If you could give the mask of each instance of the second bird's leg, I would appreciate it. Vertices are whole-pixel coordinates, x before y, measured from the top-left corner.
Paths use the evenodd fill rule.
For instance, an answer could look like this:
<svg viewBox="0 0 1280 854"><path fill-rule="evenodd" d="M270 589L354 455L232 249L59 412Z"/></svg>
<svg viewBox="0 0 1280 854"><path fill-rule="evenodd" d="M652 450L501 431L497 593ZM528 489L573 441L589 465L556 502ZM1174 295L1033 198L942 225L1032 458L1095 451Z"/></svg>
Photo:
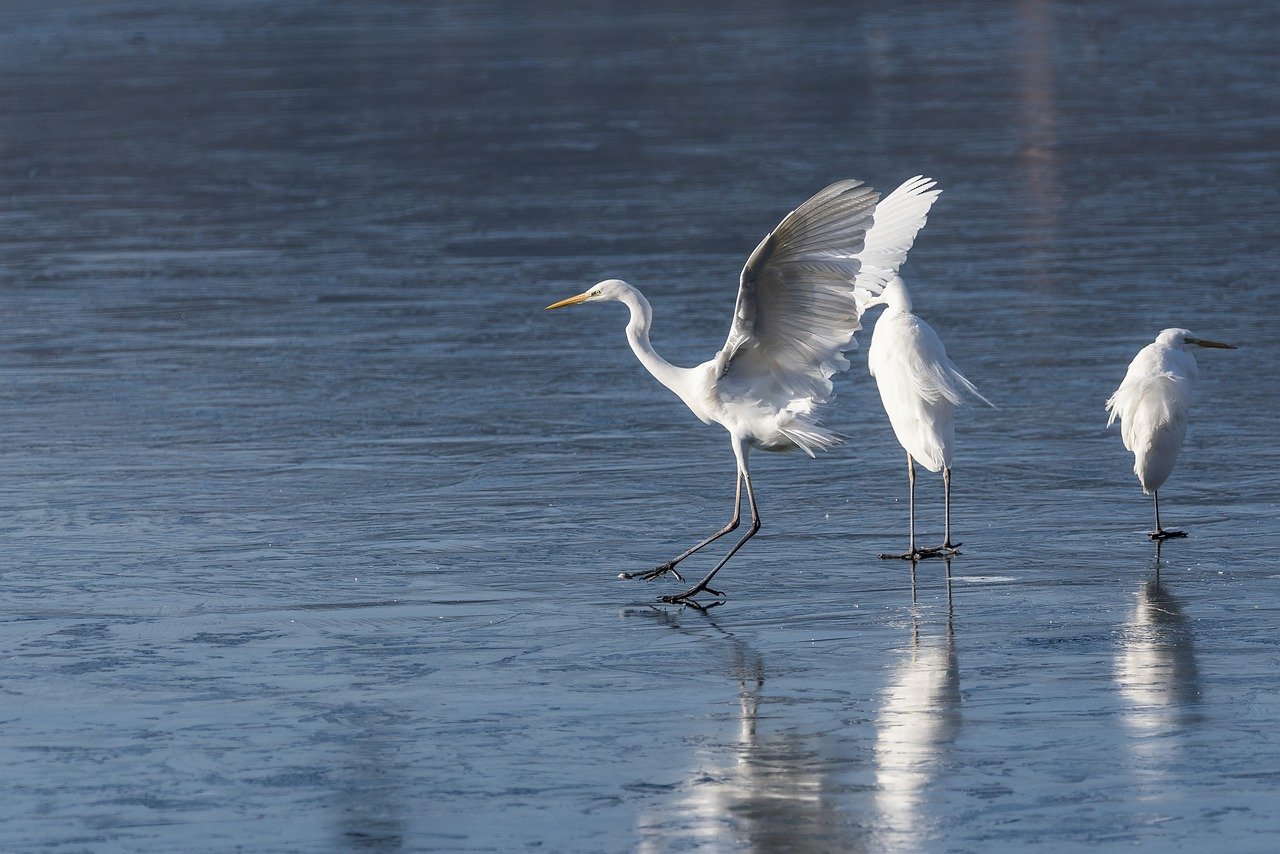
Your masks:
<svg viewBox="0 0 1280 854"><path fill-rule="evenodd" d="M676 557L652 569L639 572L624 572L619 574L618 579L639 579L647 581L657 578L667 573L674 575L677 579L683 581L684 577L675 569L676 565L706 546L739 527L741 515L742 475L739 471L736 483L735 501L733 517L726 526Z"/></svg>
<svg viewBox="0 0 1280 854"><path fill-rule="evenodd" d="M914 499L916 475L914 468L914 461L909 451L906 455L909 479L909 551L903 554L884 553L880 554L880 559L899 559L915 561L924 555L923 551L917 549L915 543Z"/></svg>
<svg viewBox="0 0 1280 854"><path fill-rule="evenodd" d="M939 547L921 550L921 557L928 557L941 556L950 557L959 554L958 548L962 543L952 543L950 529L951 469L945 466L943 470L944 494L944 543Z"/></svg>
<svg viewBox="0 0 1280 854"><path fill-rule="evenodd" d="M1160 521L1158 494L1158 490L1153 490L1155 512L1156 530L1148 535L1150 538L1158 542L1170 538L1178 538L1187 536L1186 532L1175 530L1166 530L1162 528Z"/></svg>
<svg viewBox="0 0 1280 854"><path fill-rule="evenodd" d="M745 483L752 518L750 527L744 536L706 576L691 588L679 594L660 597L661 601L673 604L685 604L701 609L706 608L692 598L703 592L722 597L724 594L707 586L714 576L721 570L741 547L760 530L761 523L752 485L746 463L745 452L740 446L735 444L740 470L741 483Z"/></svg>

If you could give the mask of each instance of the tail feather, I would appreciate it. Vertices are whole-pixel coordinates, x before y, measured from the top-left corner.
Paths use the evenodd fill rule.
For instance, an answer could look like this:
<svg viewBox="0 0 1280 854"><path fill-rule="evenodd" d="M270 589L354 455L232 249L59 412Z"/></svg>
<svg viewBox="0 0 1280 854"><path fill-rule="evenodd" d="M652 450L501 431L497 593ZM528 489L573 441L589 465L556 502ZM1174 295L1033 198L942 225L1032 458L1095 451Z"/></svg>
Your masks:
<svg viewBox="0 0 1280 854"><path fill-rule="evenodd" d="M817 451L827 451L841 443L846 437L825 427L807 413L787 410L779 415L778 430L797 447L811 457L815 457Z"/></svg>

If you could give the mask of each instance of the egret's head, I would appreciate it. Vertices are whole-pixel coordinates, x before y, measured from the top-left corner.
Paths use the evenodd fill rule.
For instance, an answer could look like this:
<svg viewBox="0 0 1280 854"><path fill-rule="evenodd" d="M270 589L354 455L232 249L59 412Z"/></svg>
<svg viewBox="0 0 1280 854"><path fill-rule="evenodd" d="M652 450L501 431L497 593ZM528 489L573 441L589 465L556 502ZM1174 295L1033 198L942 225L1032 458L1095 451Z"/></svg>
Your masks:
<svg viewBox="0 0 1280 854"><path fill-rule="evenodd" d="M910 295L902 279L894 274L884 287L881 293L867 300L860 300L862 310L881 305L909 312L913 309Z"/></svg>
<svg viewBox="0 0 1280 854"><path fill-rule="evenodd" d="M627 283L618 279L611 279L600 282L582 293L557 302L547 306L546 310L556 309L588 302L617 301L627 291L631 289Z"/></svg>
<svg viewBox="0 0 1280 854"><path fill-rule="evenodd" d="M1190 330L1183 328L1171 328L1162 331L1156 339L1157 343L1161 343L1181 349L1188 349L1192 347L1222 349L1237 349L1234 345L1197 337Z"/></svg>

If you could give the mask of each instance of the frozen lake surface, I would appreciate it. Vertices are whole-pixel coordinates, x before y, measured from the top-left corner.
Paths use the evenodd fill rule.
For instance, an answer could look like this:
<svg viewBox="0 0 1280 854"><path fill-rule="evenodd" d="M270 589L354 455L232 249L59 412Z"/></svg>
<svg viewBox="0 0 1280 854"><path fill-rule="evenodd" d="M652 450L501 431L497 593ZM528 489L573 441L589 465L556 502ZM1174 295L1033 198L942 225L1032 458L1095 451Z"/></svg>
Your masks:
<svg viewBox="0 0 1280 854"><path fill-rule="evenodd" d="M0 8L0 397L0 585L1 848L5 850L748 850L1007 851L1034 849L1273 850L1280 831L1280 441L1280 203L1280 10L1272 3L753 3L726 13L673 3L363 2L100 0L74 4L13 0ZM921 172L946 189L904 270L919 312L940 331L955 361L1000 408L962 412L954 490L961 557L909 566L875 557L905 544L905 471L859 350L828 422L853 440L821 458L753 456L765 528L719 576L729 600L706 614L654 604L675 582L620 582L616 574L657 564L722 524L731 509L732 459L724 433L701 425L634 362L617 305L545 314L542 307L611 275L639 285L655 304L655 346L680 365L708 359L724 341L742 260L784 213L833 179L859 176L884 191ZM1191 533L1154 551L1149 507L1101 407L1135 351L1173 324L1241 348L1206 352L1189 439L1161 503L1166 523ZM939 537L940 483L919 481L922 537Z"/></svg>

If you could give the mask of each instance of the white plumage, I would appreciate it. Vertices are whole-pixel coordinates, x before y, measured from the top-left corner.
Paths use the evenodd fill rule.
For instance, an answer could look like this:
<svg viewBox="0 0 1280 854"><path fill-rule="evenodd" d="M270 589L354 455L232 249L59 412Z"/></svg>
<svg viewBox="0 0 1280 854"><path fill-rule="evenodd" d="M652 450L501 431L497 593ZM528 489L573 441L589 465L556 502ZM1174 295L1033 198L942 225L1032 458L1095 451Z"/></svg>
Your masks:
<svg viewBox="0 0 1280 854"><path fill-rule="evenodd" d="M858 180L842 180L822 190L784 218L753 250L742 272L732 323L724 347L710 360L692 368L675 367L656 353L649 342L652 308L639 290L615 278L547 308L557 308L587 302L621 301L631 311L626 333L632 350L645 368L677 396L705 423L718 423L729 433L738 469L734 515L727 526L677 557L647 572L621 574L626 578L652 579L669 572L680 578L674 567L693 553L736 528L741 521L741 494L745 486L752 513L751 529L700 582L682 593L663 600L695 605L694 597L703 592L719 595L707 583L760 526L747 460L749 449L780 450L801 449L811 456L838 443L841 437L819 424L819 409L832 397L832 376L850 366L844 354L856 346L854 336L861 327L859 293L878 294L885 285L884 269L895 269L911 246L913 215L923 222L929 180L915 177L877 207L878 194Z"/></svg>
<svg viewBox="0 0 1280 854"><path fill-rule="evenodd" d="M931 326L912 312L912 304L904 283L896 276L881 297L887 308L876 323L868 355L870 373L876 380L882 401L899 442L910 455L933 473L952 466L954 439L954 410L971 398L991 404L958 369L947 355L943 344Z"/></svg>
<svg viewBox="0 0 1280 854"><path fill-rule="evenodd" d="M877 205L875 212L875 226L867 235L865 248L860 255L863 268L854 282L854 292L860 311L864 311L898 272L914 242L916 236L926 223L929 210L941 193L933 180L922 176L917 176L905 182Z"/></svg>
<svg viewBox="0 0 1280 854"><path fill-rule="evenodd" d="M1158 490L1170 476L1185 438L1194 382L1198 377L1198 367L1189 347L1236 349L1231 345L1199 338L1183 327L1162 330L1153 343L1143 348L1132 361L1120 386L1107 401L1108 427L1118 419L1121 423L1121 435L1125 448L1134 454L1134 470L1145 492L1154 496L1157 529L1149 535L1154 539L1185 536L1185 532L1164 530L1160 524Z"/></svg>
<svg viewBox="0 0 1280 854"><path fill-rule="evenodd" d="M950 543L950 474L953 462L955 409L971 398L992 405L958 369L948 356L938 335L926 322L913 313L910 295L901 279L895 275L878 297L866 302L867 307L882 304L887 307L876 322L868 354L869 369L877 384L883 405L899 442L906 451L909 477L909 551L903 555L883 555L910 559L955 553L957 544ZM932 549L917 549L915 545L914 504L914 461L918 461L932 472L942 471L944 476L945 530L943 546Z"/></svg>

